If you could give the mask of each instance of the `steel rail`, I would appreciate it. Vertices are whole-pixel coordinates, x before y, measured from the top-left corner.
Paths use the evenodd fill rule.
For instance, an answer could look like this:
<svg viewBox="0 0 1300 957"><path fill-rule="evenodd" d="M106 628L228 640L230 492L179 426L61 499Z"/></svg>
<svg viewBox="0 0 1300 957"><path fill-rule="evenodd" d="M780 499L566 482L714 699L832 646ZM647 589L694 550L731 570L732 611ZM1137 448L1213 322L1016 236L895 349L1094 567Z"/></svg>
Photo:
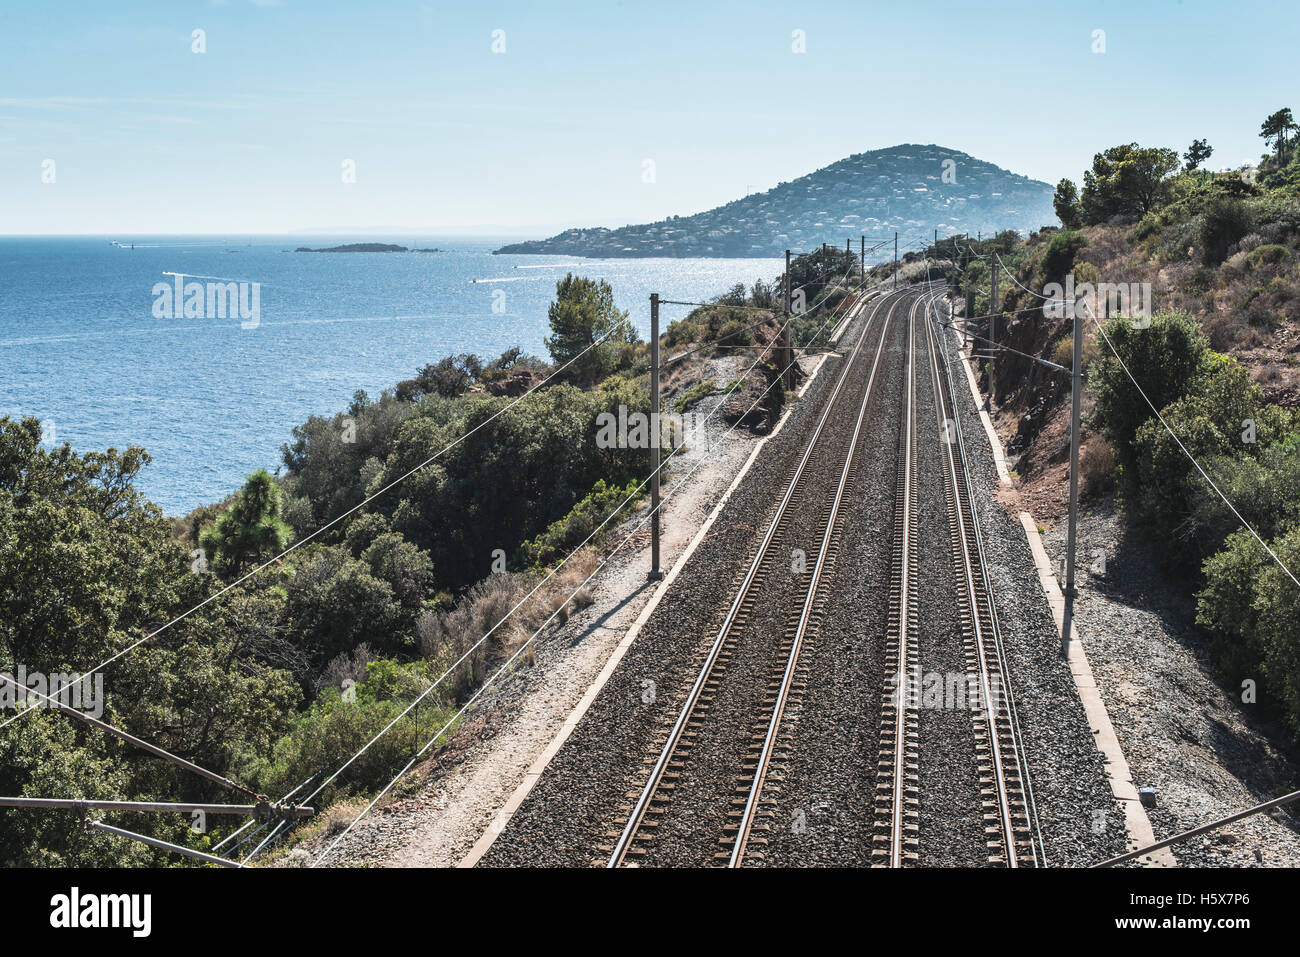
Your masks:
<svg viewBox="0 0 1300 957"><path fill-rule="evenodd" d="M695 711L705 686L775 537L787 510L800 486L800 482L841 392L855 363L873 321L889 296L876 303L839 376L781 500L721 626L711 646L645 785L613 849L606 866L610 868L618 867L624 860L642 823L672 757L677 750L688 722ZM883 348L884 336L883 327L879 348ZM887 327L888 318L881 326Z"/></svg>
<svg viewBox="0 0 1300 957"><path fill-rule="evenodd" d="M1006 664L1007 658L1002 637L1000 615L992 589L986 592L987 609L992 625L992 633L997 654L1002 683L1001 691L1006 702L1016 751L1016 762L1032 828L1038 835L1037 845L1030 841L1035 866L1046 865L1046 852L1026 757L1015 698ZM940 346L940 353L950 396L956 396L957 389L948 352L942 348L942 334L939 330L946 327L938 318L938 309L935 307L935 340ZM981 567L987 570L989 563L985 555L983 532L978 521L973 521L973 529ZM966 459L964 435L958 428L958 437L963 463ZM954 406L954 422L960 418Z"/></svg>
<svg viewBox="0 0 1300 957"><path fill-rule="evenodd" d="M916 374L915 365L914 314L909 318L907 395L905 448L904 457L903 550L899 650L900 654L897 691L899 698L894 759L895 776L892 807L890 863L892 867L901 867L903 840L903 803L906 757L904 725L907 706L911 699L911 690L907 685L908 678L907 643L909 636L908 604L911 598L910 561L911 556L913 443L916 427L915 388Z"/></svg>
<svg viewBox="0 0 1300 957"><path fill-rule="evenodd" d="M914 660L920 660L915 626L917 597L913 585L917 551L914 491L917 485L916 318L916 308L929 308L936 294L931 287L918 299L909 317L907 348L908 361L901 429L902 437L895 490L894 523L889 596L890 605L885 650L886 673L893 672L893 691L886 689L882 696L876 791L873 801L876 833L872 836L872 858L883 866L900 867L917 854L908 852L907 830L916 830L919 799L915 775L908 772L918 757L918 727L915 704L917 690L910 673Z"/></svg>
<svg viewBox="0 0 1300 957"><path fill-rule="evenodd" d="M909 683L908 643L910 638L909 606L911 601L911 551L913 528L912 501L912 485L914 464L913 445L916 427L915 388L915 311L909 317L907 392L904 445L904 460L900 470L903 479L901 583L899 601L899 658L897 666L892 785L889 854L889 867L901 867L903 851L904 801L906 777L906 720L913 693Z"/></svg>
<svg viewBox="0 0 1300 957"><path fill-rule="evenodd" d="M988 728L990 756L992 760L999 827L1007 866L1018 867L1016 835L1007 783L1005 762L997 731L998 713L990 680L990 664L985 646L986 635L980 615L981 603L977 574L984 575L983 557L966 529L966 516L968 511L973 522L974 503L970 498L970 475L959 425L949 413L940 377L933 329L926 325L936 402L936 410L945 433L945 451L946 471L956 506L956 528L963 587L969 606L982 710ZM950 422L957 434L947 440L946 431ZM967 497L962 499L963 481Z"/></svg>
<svg viewBox="0 0 1300 957"><path fill-rule="evenodd" d="M782 721L803 643L808 631L816 598L832 551L832 542L836 533L840 509L848 487L881 356L885 350L879 348L874 358L831 506L814 568L802 606L773 710L770 718L728 864L732 868L741 866L775 744ZM909 322L913 322L919 298L910 311ZM885 337L882 330L882 348Z"/></svg>

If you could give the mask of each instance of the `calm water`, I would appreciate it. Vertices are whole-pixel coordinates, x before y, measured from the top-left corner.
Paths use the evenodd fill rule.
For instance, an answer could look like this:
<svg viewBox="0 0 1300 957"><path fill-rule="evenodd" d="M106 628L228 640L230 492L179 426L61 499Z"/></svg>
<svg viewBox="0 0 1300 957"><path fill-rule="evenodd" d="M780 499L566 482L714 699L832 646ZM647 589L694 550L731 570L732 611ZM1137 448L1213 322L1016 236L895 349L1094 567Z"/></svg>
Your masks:
<svg viewBox="0 0 1300 957"><path fill-rule="evenodd" d="M309 415L341 411L358 388L376 394L444 355L469 351L491 359L513 345L545 357L546 310L565 271L606 279L644 337L648 331L648 294L657 291L669 298L695 300L718 294L737 281L772 280L783 266L776 260L585 260L554 256L491 256L501 240L432 237L376 238L412 248L438 247L439 253L293 254L297 246L325 247L359 238L314 236L248 240L113 237L136 248L113 247L108 238L0 238L0 414L39 417L56 439L82 451L142 444L155 458L139 482L145 493L172 515L225 497L254 469L279 465L278 448ZM246 330L239 318L156 318L154 285L174 281L167 272L260 284L260 325ZM663 307L662 324L686 313L685 307Z"/></svg>

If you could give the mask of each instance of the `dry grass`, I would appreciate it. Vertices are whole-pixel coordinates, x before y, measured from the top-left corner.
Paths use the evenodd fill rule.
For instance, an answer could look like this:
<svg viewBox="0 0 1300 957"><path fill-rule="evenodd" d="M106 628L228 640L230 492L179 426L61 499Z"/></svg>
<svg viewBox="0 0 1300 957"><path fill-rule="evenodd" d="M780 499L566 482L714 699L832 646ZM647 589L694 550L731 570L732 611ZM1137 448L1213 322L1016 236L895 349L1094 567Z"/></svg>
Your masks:
<svg viewBox="0 0 1300 957"><path fill-rule="evenodd" d="M1096 497L1108 494L1115 489L1115 464L1113 448L1107 439L1099 435L1088 436L1080 451L1079 470L1083 485L1083 496L1088 497Z"/></svg>
<svg viewBox="0 0 1300 957"><path fill-rule="evenodd" d="M1105 282L1151 282L1154 311L1178 310L1198 318L1214 350L1236 355L1252 365L1267 365L1270 359L1262 352L1282 333L1300 324L1300 256L1294 248L1295 240L1267 226L1244 237L1230 248L1226 260L1218 266L1204 266L1195 258L1188 259L1171 254L1166 244L1156 253L1145 244L1133 244L1132 228L1092 227L1083 230L1090 243L1080 251L1076 265L1076 281L1083 272ZM1055 343L1057 361L1069 356L1069 345ZM1273 372L1260 370L1262 375L1275 376Z"/></svg>
<svg viewBox="0 0 1300 957"><path fill-rule="evenodd" d="M327 687L342 688L345 680L360 682L365 678L367 664L379 658L366 642L362 642L350 653L342 653L330 661L316 681L317 692Z"/></svg>
<svg viewBox="0 0 1300 957"><path fill-rule="evenodd" d="M317 828L310 836L330 839L343 832L363 810L369 802L362 798L358 797L335 804L324 811L320 816Z"/></svg>
<svg viewBox="0 0 1300 957"><path fill-rule="evenodd" d="M546 625L564 625L574 613L595 601L590 588L582 585L597 567L597 556L593 547L578 551L530 597L526 597L537 584L537 578L529 574L504 573L492 575L474 586L450 610L424 613L417 622L416 631L421 652L427 659L449 665L465 656L455 675L452 690L458 698L479 685L500 662L515 654L533 634ZM520 657L531 666L536 661L532 645Z"/></svg>
<svg viewBox="0 0 1300 957"><path fill-rule="evenodd" d="M1068 369L1072 369L1073 357L1073 335L1066 333L1056 344L1052 350L1052 361ZM1085 335L1083 341L1083 367L1086 371L1099 354L1098 336L1094 335Z"/></svg>

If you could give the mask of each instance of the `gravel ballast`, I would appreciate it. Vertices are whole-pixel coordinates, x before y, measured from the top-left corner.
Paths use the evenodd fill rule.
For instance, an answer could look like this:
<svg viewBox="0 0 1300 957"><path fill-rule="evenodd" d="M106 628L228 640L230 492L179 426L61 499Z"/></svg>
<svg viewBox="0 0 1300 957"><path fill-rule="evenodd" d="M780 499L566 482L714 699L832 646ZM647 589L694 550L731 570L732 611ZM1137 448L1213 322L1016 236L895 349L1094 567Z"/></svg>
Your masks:
<svg viewBox="0 0 1300 957"><path fill-rule="evenodd" d="M705 643L713 635L839 369L825 370L776 441L770 443L565 746L482 860L483 865L588 865L603 859L620 813L645 780L646 768L695 673ZM894 368L881 379L880 406L871 413L883 431L853 490L853 515L836 564L824 631L804 652L810 682L799 709L796 740L781 788L766 856L769 864L865 864L869 850L869 801L878 742L881 681L878 647L883 638L883 590L888 586L888 555L902 362L901 335L885 358ZM953 390L977 487L974 496L985 539L1047 863L1053 865L1090 863L1123 850L1123 826L1068 670L1059 657L1053 624L1022 529L994 500L998 477L968 389ZM928 863L977 863L970 846L979 831L951 818L976 792L966 772L948 765L923 779L922 805L935 847L951 847ZM940 610L931 626L936 671L958 661L943 610L951 604L933 567L946 558L938 534L923 533L924 620L928 604ZM923 767L925 738L949 743L971 724L968 712L923 722ZM705 863L716 846L689 853L655 852L659 864ZM727 808L715 809L680 834L708 832ZM930 424L920 440L922 448L937 446L938 428L930 405ZM941 519L930 490L921 492L926 515ZM709 803L703 790L682 805L703 810ZM718 737L714 748L743 748L750 734L731 746ZM927 467L920 472L923 490L933 485ZM926 396L929 378L921 377L917 392ZM955 350L955 339L944 334L945 347ZM654 847L673 843L657 837ZM894 319L905 323L905 308Z"/></svg>
<svg viewBox="0 0 1300 957"><path fill-rule="evenodd" d="M940 335L947 352L954 386L952 393L963 433L970 470L977 487L974 497L998 608L1011 685L1025 750L1026 771L1032 788L1047 866L1085 866L1125 851L1126 834L1122 815L1106 778L1103 758L1095 743L1069 669L1059 654L1059 639L1022 526L997 502L998 476L992 453L971 392L961 380L958 333L944 328Z"/></svg>

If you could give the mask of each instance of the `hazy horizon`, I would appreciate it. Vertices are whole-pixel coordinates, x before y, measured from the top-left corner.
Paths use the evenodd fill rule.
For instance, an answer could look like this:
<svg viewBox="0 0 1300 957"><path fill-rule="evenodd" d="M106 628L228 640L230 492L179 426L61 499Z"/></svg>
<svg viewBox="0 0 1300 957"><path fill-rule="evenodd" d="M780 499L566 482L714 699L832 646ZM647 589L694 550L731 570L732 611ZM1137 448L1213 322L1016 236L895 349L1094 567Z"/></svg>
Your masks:
<svg viewBox="0 0 1300 957"><path fill-rule="evenodd" d="M631 7L576 2L557 12L509 2L470 10L416 2L358 8L339 2L146 2L125 5L81 3L8 7L0 15L0 232L6 235L209 235L404 230L443 234L547 235L572 226L625 226L696 213L797 178L853 154L905 143L936 143L1043 182L1079 177L1097 150L1129 140L1183 150L1193 138L1209 138L1215 169L1256 160L1266 147L1256 134L1261 119L1286 104L1294 87L1289 46L1300 12L1281 3L1256 5L1249 18L1230 16L1206 1L1048 11L1018 0L972 9L954 4L922 19L903 7L665 4ZM961 81L964 62L979 70L979 92ZM1204 65L1234 62L1230 83Z"/></svg>

